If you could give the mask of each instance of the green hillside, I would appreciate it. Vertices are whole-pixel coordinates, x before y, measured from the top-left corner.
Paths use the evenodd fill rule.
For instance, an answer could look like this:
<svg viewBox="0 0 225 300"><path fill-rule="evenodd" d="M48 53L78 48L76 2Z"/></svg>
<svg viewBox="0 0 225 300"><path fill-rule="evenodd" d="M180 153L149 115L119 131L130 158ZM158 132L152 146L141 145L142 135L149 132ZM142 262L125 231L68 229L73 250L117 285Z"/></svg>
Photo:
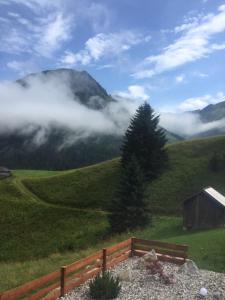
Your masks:
<svg viewBox="0 0 225 300"><path fill-rule="evenodd" d="M184 199L206 186L210 185L225 194L225 174L216 174L209 171L208 166L208 162L211 155L216 151L221 153L225 152L225 136L221 137L184 142L182 142L167 146L169 154L170 165L167 171L149 187L148 194L149 204L155 213L168 215L169 214L179 214L181 209L181 205ZM96 165L63 173L62 175L58 175L47 178L36 178L23 180L23 183L34 193L46 202L80 208L106 209L108 204L114 196L115 188L118 181L119 170L118 167L118 159L109 161Z"/></svg>
<svg viewBox="0 0 225 300"><path fill-rule="evenodd" d="M190 255L201 267L224 272L225 260L224 250L225 246L225 229L194 232L182 232L182 218L175 216L180 214L181 202L188 196L205 186L211 185L225 194L225 172L216 174L208 171L208 162L211 154L215 151L225 153L225 137L216 137L218 138L205 139L179 143L168 146L170 161L170 168L148 188L148 196L149 204L155 215L153 227L147 228L143 231L136 231L102 240L107 231L106 209L114 194L119 175L119 163L118 159L79 169L62 172L19 170L13 172L13 177L0 182L0 268L5 275L5 280L0 280L0 290L5 290L54 270L60 266L71 262L107 245L134 235L147 238L169 240L180 243L184 242L190 245Z"/></svg>
<svg viewBox="0 0 225 300"><path fill-rule="evenodd" d="M106 219L103 213L100 213L67 208L54 205L48 205L29 194L29 191L23 190L14 179L10 179L0 181L0 248L0 261L23 261L29 259L34 259L45 257L53 253L84 248L88 245L94 244L98 238L104 234L106 225Z"/></svg>

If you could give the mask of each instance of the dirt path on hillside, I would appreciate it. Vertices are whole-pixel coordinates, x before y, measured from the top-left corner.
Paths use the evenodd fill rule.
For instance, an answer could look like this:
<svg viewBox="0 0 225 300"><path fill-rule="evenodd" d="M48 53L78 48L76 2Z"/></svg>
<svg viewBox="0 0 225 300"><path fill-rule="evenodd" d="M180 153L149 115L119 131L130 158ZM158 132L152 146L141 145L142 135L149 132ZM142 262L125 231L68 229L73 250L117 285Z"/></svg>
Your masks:
<svg viewBox="0 0 225 300"><path fill-rule="evenodd" d="M23 184L22 179L14 177L13 180L13 182L20 192L29 198L29 200L30 200L38 204L42 204L42 205L50 207L67 209L72 210L78 212L89 212L87 213L93 212L105 215L109 214L108 213L104 211L98 210L80 209L72 207L59 205L50 203L40 198L26 187L27 186Z"/></svg>

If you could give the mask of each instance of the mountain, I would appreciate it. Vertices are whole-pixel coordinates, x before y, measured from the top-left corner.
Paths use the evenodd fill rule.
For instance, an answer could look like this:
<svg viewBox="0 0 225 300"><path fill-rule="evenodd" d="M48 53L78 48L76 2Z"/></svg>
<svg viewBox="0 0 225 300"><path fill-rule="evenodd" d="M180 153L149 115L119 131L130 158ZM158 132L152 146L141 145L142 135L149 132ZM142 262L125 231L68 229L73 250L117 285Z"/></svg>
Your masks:
<svg viewBox="0 0 225 300"><path fill-rule="evenodd" d="M221 135L225 133L225 101L223 101L216 104L211 104L207 106L201 110L197 110L190 112L193 113L199 116L200 119L204 125L208 125L209 129L194 136L195 137L207 137Z"/></svg>
<svg viewBox="0 0 225 300"><path fill-rule="evenodd" d="M174 143L179 141L183 141L185 139L179 135L176 134L171 132L164 128L165 133L166 135L167 141L169 144Z"/></svg>
<svg viewBox="0 0 225 300"><path fill-rule="evenodd" d="M17 84L18 83L25 87L28 87L30 81L38 76L43 80L48 81L54 78L59 78L67 83L73 94L74 100L79 101L83 104L93 109L101 109L105 107L110 101L116 101L112 97L108 95L106 91L88 72L84 71L78 71L71 69L61 68L63 69L50 70L42 71L40 74L36 73L31 74L21 79L17 80Z"/></svg>
<svg viewBox="0 0 225 300"><path fill-rule="evenodd" d="M93 133L85 135L80 129L75 130L56 123L51 123L43 133L43 128L39 125L29 124L21 130L8 131L0 133L0 165L6 166L12 169L40 169L59 170L80 167L110 159L120 155L120 149L122 137L118 132L107 132L107 129L101 133ZM110 119L111 115L107 114L111 105L119 103L118 100L112 98L100 84L89 74L85 71L78 71L69 69L46 70L40 73L34 73L16 81L26 92L36 82L49 83L53 84L57 92L57 85L61 85L67 88L71 99L76 102L81 103L83 108L87 108L92 112L96 113L100 112L106 118ZM130 117L129 111L124 107L119 107L119 111L115 113L123 114L128 121ZM165 131L169 141L173 142L181 139L169 131ZM93 120L88 118L82 124L88 123L90 128L94 127ZM115 128L119 128L116 123L117 119L115 117ZM42 84L42 88L49 88ZM68 105L67 101L64 105Z"/></svg>
<svg viewBox="0 0 225 300"><path fill-rule="evenodd" d="M225 101L223 101L216 104L211 104L207 106L201 110L197 110L191 112L199 115L202 122L206 123L216 121L225 118Z"/></svg>

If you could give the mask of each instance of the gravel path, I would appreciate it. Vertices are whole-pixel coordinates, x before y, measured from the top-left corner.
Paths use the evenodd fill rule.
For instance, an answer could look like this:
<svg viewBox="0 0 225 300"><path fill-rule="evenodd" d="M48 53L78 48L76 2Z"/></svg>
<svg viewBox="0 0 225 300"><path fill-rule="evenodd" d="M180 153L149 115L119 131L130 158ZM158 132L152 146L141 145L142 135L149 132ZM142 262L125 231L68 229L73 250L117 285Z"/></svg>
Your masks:
<svg viewBox="0 0 225 300"><path fill-rule="evenodd" d="M130 281L122 281L122 288L119 295L116 299L119 300L148 300L152 299L157 300L189 300L200 299L225 300L225 274L217 273L210 271L201 270L197 273L187 274L187 272L181 270L179 266L168 263L163 263L164 270L169 274L174 274L175 279L175 283L166 286L158 277L157 275L149 275L146 270L139 270L135 267L139 262L140 258L131 258L121 263L112 270L112 273L117 275L126 270L130 269L131 276ZM88 282L87 282L70 293L60 300L91 300L88 296ZM205 287L208 291L208 295L205 297L199 295L199 289Z"/></svg>

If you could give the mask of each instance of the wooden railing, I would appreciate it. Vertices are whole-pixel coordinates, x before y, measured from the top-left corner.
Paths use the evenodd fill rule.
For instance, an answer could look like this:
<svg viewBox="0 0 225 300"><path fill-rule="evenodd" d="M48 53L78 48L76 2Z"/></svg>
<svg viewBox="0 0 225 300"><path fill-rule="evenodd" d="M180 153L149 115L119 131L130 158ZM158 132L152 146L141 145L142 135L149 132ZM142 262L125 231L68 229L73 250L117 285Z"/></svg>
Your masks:
<svg viewBox="0 0 225 300"><path fill-rule="evenodd" d="M156 251L158 259L162 261L165 261L174 263L179 264L183 264L188 256L188 245L173 244L160 241L146 240L142 239L132 238L134 255L138 256L142 256L148 252L153 249Z"/></svg>
<svg viewBox="0 0 225 300"><path fill-rule="evenodd" d="M145 254L151 249L155 249L159 260L171 262L178 264L183 264L188 256L187 254L188 246L168 243L159 241L146 240L134 238L129 239L107 248L105 248L98 252L92 255L75 262L69 265L61 267L60 271L54 272L32 281L12 290L4 292L0 295L0 300L9 300L20 299L33 300L37 299L54 300L61 296L63 296L68 292L76 287L77 287L89 279L92 278L102 271L109 269L133 255L141 256Z"/></svg>

